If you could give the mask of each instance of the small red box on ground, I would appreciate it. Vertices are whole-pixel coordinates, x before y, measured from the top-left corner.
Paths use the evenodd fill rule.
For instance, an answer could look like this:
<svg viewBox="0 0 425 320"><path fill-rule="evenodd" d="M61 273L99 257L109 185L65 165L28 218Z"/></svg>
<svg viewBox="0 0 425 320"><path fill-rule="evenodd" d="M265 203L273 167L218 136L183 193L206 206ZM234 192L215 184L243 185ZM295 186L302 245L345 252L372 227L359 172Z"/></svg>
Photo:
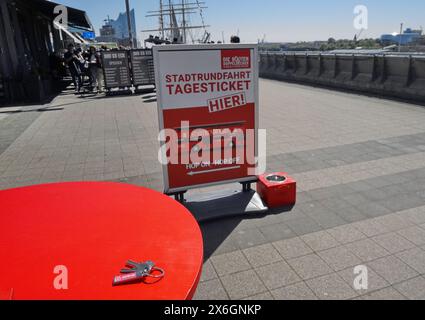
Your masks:
<svg viewBox="0 0 425 320"><path fill-rule="evenodd" d="M296 181L292 178L286 173L282 173L278 173L266 174L259 176L259 180L257 183L257 191L258 193L269 208L275 208L295 205L296 201Z"/></svg>

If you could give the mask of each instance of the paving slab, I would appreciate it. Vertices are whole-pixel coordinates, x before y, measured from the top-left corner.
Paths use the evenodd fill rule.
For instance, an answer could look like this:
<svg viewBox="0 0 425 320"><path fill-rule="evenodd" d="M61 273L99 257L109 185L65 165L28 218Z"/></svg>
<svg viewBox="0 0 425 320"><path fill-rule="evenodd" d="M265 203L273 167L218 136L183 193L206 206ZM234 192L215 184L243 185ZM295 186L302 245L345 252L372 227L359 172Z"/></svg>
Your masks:
<svg viewBox="0 0 425 320"><path fill-rule="evenodd" d="M417 277L401 283L394 286L395 289L406 297L411 300L425 300L425 278L421 277Z"/></svg>
<svg viewBox="0 0 425 320"><path fill-rule="evenodd" d="M340 271L345 269L349 267L353 267L357 265L361 264L361 260L353 253L341 245L340 247L338 247L319 252L318 255L335 271Z"/></svg>
<svg viewBox="0 0 425 320"><path fill-rule="evenodd" d="M282 288L274 290L271 292L273 296L276 300L283 300L287 301L294 300L318 300L318 299L311 289L303 282L299 282L299 283Z"/></svg>
<svg viewBox="0 0 425 320"><path fill-rule="evenodd" d="M415 247L415 245L401 236L396 233L392 232L394 233L390 233L374 237L372 240L392 254L393 254L407 250Z"/></svg>
<svg viewBox="0 0 425 320"><path fill-rule="evenodd" d="M269 265L273 263L279 262L283 260L278 251L270 243L265 245L259 246L252 248L246 249L242 251L249 262L253 268Z"/></svg>
<svg viewBox="0 0 425 320"><path fill-rule="evenodd" d="M425 230L419 227L420 226L415 226L409 228L403 229L397 232L400 235L409 241L418 246L420 246L425 245Z"/></svg>
<svg viewBox="0 0 425 320"><path fill-rule="evenodd" d="M246 298L255 295L267 292L267 289L257 275L254 270L250 270L225 276L221 278L224 287L229 295L231 299L236 300Z"/></svg>
<svg viewBox="0 0 425 320"><path fill-rule="evenodd" d="M419 275L415 270L410 267L405 263L399 259L393 256L382 258L369 263L368 265L379 275L392 285L408 280L415 277Z"/></svg>
<svg viewBox="0 0 425 320"><path fill-rule="evenodd" d="M399 292L395 289L391 287L388 287L363 296L359 297L358 300L375 300L373 301L380 300L396 300L394 301L406 300L406 297L404 296Z"/></svg>
<svg viewBox="0 0 425 320"><path fill-rule="evenodd" d="M289 264L298 275L304 280L305 280L332 273L333 272L331 268L316 254L311 254L309 255L289 260L288 261Z"/></svg>
<svg viewBox="0 0 425 320"><path fill-rule="evenodd" d="M222 285L220 281L221 280L215 279L214 280L210 280L205 282L201 282L198 287L195 294L194 299L195 300L229 300L229 297Z"/></svg>
<svg viewBox="0 0 425 320"><path fill-rule="evenodd" d="M353 242L367 238L366 237L366 235L365 235L357 229L355 228L351 225L345 225L328 230L328 233L336 239L339 243L344 244L350 243Z"/></svg>
<svg viewBox="0 0 425 320"><path fill-rule="evenodd" d="M245 257L241 251L237 251L225 254L211 257L211 261L215 269L219 276L221 276L251 269L252 268L249 262Z"/></svg>
<svg viewBox="0 0 425 320"><path fill-rule="evenodd" d="M256 272L267 288L271 290L279 288L293 284L302 280L287 263L282 261L282 262L277 263L262 267L256 269Z"/></svg>
<svg viewBox="0 0 425 320"><path fill-rule="evenodd" d="M418 248L414 248L412 249L398 253L396 256L402 261L421 274L425 274L425 253L424 249Z"/></svg>
<svg viewBox="0 0 425 320"><path fill-rule="evenodd" d="M210 280L217 279L218 277L218 276L210 260L207 260L203 265L201 278L200 281L201 282L209 281Z"/></svg>
<svg viewBox="0 0 425 320"><path fill-rule="evenodd" d="M245 300L251 301L249 300L258 301L269 301L274 300L274 298L271 293L267 292L265 293L263 293L246 298L242 299Z"/></svg>
<svg viewBox="0 0 425 320"><path fill-rule="evenodd" d="M334 237L327 232L325 231L321 231L313 233L312 233L302 236L301 238L312 250L317 251L322 251L336 247L340 244Z"/></svg>
<svg viewBox="0 0 425 320"><path fill-rule="evenodd" d="M295 258L313 253L313 250L301 239L303 238L291 238L293 239L284 240L277 242L273 243L273 245L278 251L283 258L288 260L289 259Z"/></svg>
<svg viewBox="0 0 425 320"><path fill-rule="evenodd" d="M324 300L344 300L351 299L357 296L357 294L337 273L328 275L306 281L307 284L319 299Z"/></svg>
<svg viewBox="0 0 425 320"><path fill-rule="evenodd" d="M362 262L367 262L379 259L391 255L388 251L370 239L364 239L345 245L346 250L347 249L360 258Z"/></svg>

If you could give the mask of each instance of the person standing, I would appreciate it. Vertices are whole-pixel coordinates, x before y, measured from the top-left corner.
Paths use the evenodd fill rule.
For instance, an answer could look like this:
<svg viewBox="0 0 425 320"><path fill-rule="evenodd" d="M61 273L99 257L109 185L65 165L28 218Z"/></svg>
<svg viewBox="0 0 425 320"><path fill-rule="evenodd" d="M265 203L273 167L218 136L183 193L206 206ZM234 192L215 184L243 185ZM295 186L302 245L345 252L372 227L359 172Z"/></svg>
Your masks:
<svg viewBox="0 0 425 320"><path fill-rule="evenodd" d="M104 72L103 67L102 52L105 52L110 50L105 46L103 45L98 53L99 56L100 68L98 71L98 83L99 89L101 93L104 92L105 88Z"/></svg>
<svg viewBox="0 0 425 320"><path fill-rule="evenodd" d="M67 52L65 52L64 57L65 63L66 63L68 67L75 86L75 90L76 92L80 92L82 85L82 80L81 73L78 56L77 55L75 51L75 47L72 43L68 45Z"/></svg>
<svg viewBox="0 0 425 320"><path fill-rule="evenodd" d="M91 81L93 88L93 92L95 89L99 92L102 92L101 79L100 75L102 66L101 63L101 59L99 54L94 46L90 46L89 51L88 60L90 73Z"/></svg>
<svg viewBox="0 0 425 320"><path fill-rule="evenodd" d="M89 71L89 64L85 57L86 54L81 47L78 47L75 51L75 53L77 57L79 65L81 77L81 86L84 86L86 76L90 81L91 79Z"/></svg>

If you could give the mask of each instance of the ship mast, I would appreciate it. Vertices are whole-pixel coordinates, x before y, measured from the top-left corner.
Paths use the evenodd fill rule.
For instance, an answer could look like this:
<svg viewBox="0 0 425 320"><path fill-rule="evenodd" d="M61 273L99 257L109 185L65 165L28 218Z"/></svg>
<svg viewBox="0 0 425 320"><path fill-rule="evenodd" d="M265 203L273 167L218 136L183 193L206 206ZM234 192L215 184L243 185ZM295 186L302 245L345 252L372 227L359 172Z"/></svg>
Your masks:
<svg viewBox="0 0 425 320"><path fill-rule="evenodd" d="M174 29L174 26L173 21L172 12L170 9L169 13L170 27L173 31ZM168 7L171 8L172 8L172 5L171 0L168 0ZM170 39L172 39L172 36L170 36ZM171 33L173 32L172 30L170 34L173 34Z"/></svg>
<svg viewBox="0 0 425 320"><path fill-rule="evenodd" d="M187 40L186 35L186 18L185 7L185 0L182 0L182 14L183 22L182 20L183 37L183 43L187 43L186 40Z"/></svg>
<svg viewBox="0 0 425 320"><path fill-rule="evenodd" d="M163 0L160 0L160 18L159 16L160 27L162 31L161 32L161 36L163 40L165 38L164 23L163 5Z"/></svg>
<svg viewBox="0 0 425 320"><path fill-rule="evenodd" d="M164 4L164 0L160 0L160 7L159 11L149 11L146 17L159 17L159 29L144 30L141 32L159 32L162 40L166 40L166 32L171 32L171 39L173 39L173 34L180 32L182 33L181 38L176 40L180 43L187 43L187 34L188 30L197 29L205 29L210 26L205 25L204 18L202 14L202 9L206 9L208 7L202 6L206 3L198 0L195 2L188 2L185 0L181 0L181 3L174 3L170 0L168 0L168 4ZM187 21L188 15L197 13L200 10L202 21L202 25L196 25L194 26L188 25ZM176 16L182 16L182 23L180 27L176 21ZM169 15L169 27L165 27L165 17Z"/></svg>

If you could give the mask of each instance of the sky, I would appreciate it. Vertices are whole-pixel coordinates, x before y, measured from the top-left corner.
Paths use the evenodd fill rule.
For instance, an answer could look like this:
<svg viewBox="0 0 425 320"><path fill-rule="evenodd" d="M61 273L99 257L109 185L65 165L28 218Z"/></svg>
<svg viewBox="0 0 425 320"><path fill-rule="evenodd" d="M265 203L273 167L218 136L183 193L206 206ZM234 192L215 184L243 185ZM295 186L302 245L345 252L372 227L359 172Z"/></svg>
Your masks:
<svg viewBox="0 0 425 320"><path fill-rule="evenodd" d="M326 40L331 37L338 39L351 39L360 32L354 28L353 22L355 18L354 9L357 5L365 5L368 10L368 29L362 33L361 38L376 38L385 33L399 32L401 22L406 27L416 28L425 27L425 0L411 0L407 1L395 0L302 0L204 0L209 8L204 11L206 23L211 26L208 30L212 33L212 40L222 40L223 34L227 43L231 35L239 34L243 43L254 42L264 38L268 42L288 42L322 40ZM97 33L108 15L114 20L120 12L125 12L125 0L55 0L53 1L87 11ZM159 9L159 0L130 0L130 6L136 10L136 22L139 40L148 37L147 33L141 34L141 30L157 28L159 24L157 18L145 18L147 11Z"/></svg>

